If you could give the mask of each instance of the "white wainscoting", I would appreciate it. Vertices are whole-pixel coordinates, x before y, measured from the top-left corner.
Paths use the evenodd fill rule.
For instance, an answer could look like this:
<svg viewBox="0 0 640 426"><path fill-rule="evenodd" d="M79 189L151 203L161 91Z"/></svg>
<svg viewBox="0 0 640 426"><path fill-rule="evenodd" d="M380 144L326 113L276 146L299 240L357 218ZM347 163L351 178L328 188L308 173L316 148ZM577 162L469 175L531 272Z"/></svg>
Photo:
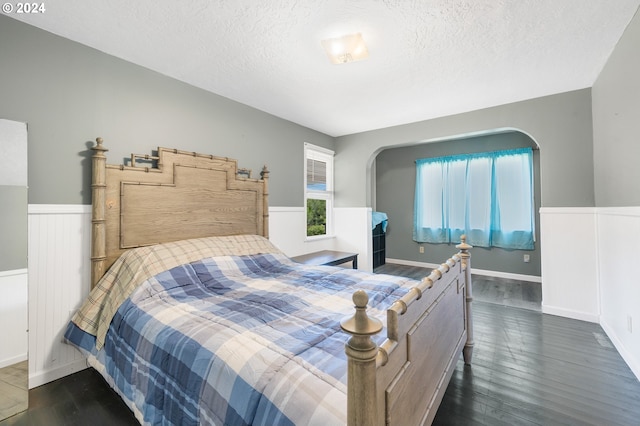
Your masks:
<svg viewBox="0 0 640 426"><path fill-rule="evenodd" d="M72 314L86 297L90 289L90 239L91 207L83 205L30 205L28 226L29 232L28 260L29 278L29 387L32 388L86 368L85 358L74 348L63 342L63 333Z"/></svg>
<svg viewBox="0 0 640 426"><path fill-rule="evenodd" d="M599 322L599 312L598 267L596 229L596 208L541 208L540 213L542 292L542 312L592 322Z"/></svg>
<svg viewBox="0 0 640 426"><path fill-rule="evenodd" d="M600 323L605 331L636 376L640 379L640 273L634 269L640 264L640 207L628 207L624 208L598 208L597 228L600 298Z"/></svg>
<svg viewBox="0 0 640 426"><path fill-rule="evenodd" d="M0 334L2 342L0 345L0 368L2 368L26 360L28 351L28 305L27 282L28 278L27 269L18 269L20 270L0 271L0 293L2 296L0 299Z"/></svg>
<svg viewBox="0 0 640 426"><path fill-rule="evenodd" d="M640 207L621 207L617 208L544 208L540 209L541 225L543 312L556 315L599 323L634 374L640 380L640 275L634 269L640 262L640 245L637 240L640 235Z"/></svg>
<svg viewBox="0 0 640 426"><path fill-rule="evenodd" d="M306 238L306 212L304 207L269 207L269 228L270 240L288 256L292 257L320 250L334 250L358 253L358 268L364 270L371 270L371 208L334 208L334 236L319 238Z"/></svg>
<svg viewBox="0 0 640 426"><path fill-rule="evenodd" d="M335 248L336 242L334 237L306 239L306 211L304 207L269 207L269 240L288 256L291 257L316 251L325 250L338 250Z"/></svg>
<svg viewBox="0 0 640 426"><path fill-rule="evenodd" d="M358 253L358 269L372 273L373 266L372 251L372 225L371 208L366 208L334 208L337 242L336 250Z"/></svg>

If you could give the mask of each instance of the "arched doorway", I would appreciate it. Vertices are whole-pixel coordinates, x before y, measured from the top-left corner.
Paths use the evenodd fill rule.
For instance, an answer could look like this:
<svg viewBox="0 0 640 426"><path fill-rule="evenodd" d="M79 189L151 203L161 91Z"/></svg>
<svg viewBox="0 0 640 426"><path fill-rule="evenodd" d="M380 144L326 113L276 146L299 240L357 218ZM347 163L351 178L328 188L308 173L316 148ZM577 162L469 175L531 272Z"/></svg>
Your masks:
<svg viewBox="0 0 640 426"><path fill-rule="evenodd" d="M415 182L415 160L421 158L434 157L467 153L484 152L523 147L534 147L534 212L536 220L536 238L535 249L531 251L476 248L473 254L473 269L501 276L540 282L541 262L539 212L541 200L540 187L540 160L538 143L529 135L517 129L501 129L493 131L486 131L380 149L373 157L371 163L371 205L374 210L385 212L389 217L389 226L386 241L386 254L388 258L428 264L438 263L447 258L455 248L448 245L432 245L424 253L420 253L418 244L412 241L413 205Z"/></svg>

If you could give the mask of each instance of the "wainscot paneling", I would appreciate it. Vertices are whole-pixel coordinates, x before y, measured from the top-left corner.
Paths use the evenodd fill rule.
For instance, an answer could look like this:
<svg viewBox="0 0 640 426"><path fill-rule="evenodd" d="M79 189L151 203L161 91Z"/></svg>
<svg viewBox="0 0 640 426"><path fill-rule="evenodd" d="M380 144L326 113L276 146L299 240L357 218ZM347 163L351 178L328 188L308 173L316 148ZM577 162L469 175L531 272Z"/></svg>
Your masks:
<svg viewBox="0 0 640 426"><path fill-rule="evenodd" d="M316 251L325 250L334 250L335 240L333 237L308 239L306 235L306 211L304 207L269 207L269 240L288 256L292 257Z"/></svg>
<svg viewBox="0 0 640 426"><path fill-rule="evenodd" d="M540 217L542 288L542 312L592 322L599 322L599 302L597 244L596 239L596 208L540 208Z"/></svg>
<svg viewBox="0 0 640 426"><path fill-rule="evenodd" d="M85 358L75 349L63 342L63 333L71 316L86 297L90 289L90 241L91 207L83 205L30 205L28 211L29 219L28 223L29 235L28 258L29 282L29 387L32 388L86 368Z"/></svg>
<svg viewBox="0 0 640 426"><path fill-rule="evenodd" d="M372 252L372 225L371 208L344 207L344 208L334 208L335 228L337 239L335 250L358 253L358 269L369 272L373 271Z"/></svg>
<svg viewBox="0 0 640 426"><path fill-rule="evenodd" d="M6 367L16 363L21 362L27 359L28 342L27 295L27 280L28 278L27 269L17 269L19 270L0 271L0 291L2 295L0 299L0 334L2 341L0 345L0 368Z"/></svg>
<svg viewBox="0 0 640 426"><path fill-rule="evenodd" d="M371 251L371 208L334 208L334 234L326 237L315 237L307 238L306 233L306 210L302 207L269 207L269 218L270 240L288 256L292 257L322 250L334 250L358 253L358 268L370 271L371 265L369 258Z"/></svg>
<svg viewBox="0 0 640 426"><path fill-rule="evenodd" d="M637 238L640 233L640 207L595 208L544 208L540 209L542 256L542 311L546 313L599 323L635 375L640 379L640 279L633 269L634 265L640 264L640 249Z"/></svg>
<svg viewBox="0 0 640 426"><path fill-rule="evenodd" d="M638 240L640 233L640 207L621 207L619 208L598 208L598 244L599 278L601 308L600 321L601 325L619 352L636 375L640 380L640 275L633 269L640 264L640 246Z"/></svg>

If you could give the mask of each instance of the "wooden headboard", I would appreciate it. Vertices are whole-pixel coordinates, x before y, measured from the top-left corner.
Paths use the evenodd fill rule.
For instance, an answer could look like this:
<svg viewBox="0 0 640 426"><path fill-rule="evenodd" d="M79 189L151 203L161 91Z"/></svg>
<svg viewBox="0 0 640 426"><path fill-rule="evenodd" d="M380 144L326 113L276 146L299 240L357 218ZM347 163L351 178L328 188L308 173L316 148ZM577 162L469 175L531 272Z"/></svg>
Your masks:
<svg viewBox="0 0 640 426"><path fill-rule="evenodd" d="M91 251L92 271L91 282L92 288L121 254L126 249L191 238L246 234L255 234L268 237L268 172L265 167L260 173L261 179L250 178L251 172L245 169L238 169L236 160L174 149L158 148L157 156L131 154L130 165L107 165L103 138L97 138L92 159L92 247Z"/></svg>

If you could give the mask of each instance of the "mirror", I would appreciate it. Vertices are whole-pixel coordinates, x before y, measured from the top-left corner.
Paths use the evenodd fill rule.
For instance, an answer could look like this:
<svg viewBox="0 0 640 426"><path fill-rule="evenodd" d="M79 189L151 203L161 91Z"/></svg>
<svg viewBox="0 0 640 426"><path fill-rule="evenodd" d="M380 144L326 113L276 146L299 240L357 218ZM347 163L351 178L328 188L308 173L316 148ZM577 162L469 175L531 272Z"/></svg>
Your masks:
<svg viewBox="0 0 640 426"><path fill-rule="evenodd" d="M0 420L11 416L28 408L28 318L27 227L27 124L0 118L0 295L0 401Z"/></svg>

